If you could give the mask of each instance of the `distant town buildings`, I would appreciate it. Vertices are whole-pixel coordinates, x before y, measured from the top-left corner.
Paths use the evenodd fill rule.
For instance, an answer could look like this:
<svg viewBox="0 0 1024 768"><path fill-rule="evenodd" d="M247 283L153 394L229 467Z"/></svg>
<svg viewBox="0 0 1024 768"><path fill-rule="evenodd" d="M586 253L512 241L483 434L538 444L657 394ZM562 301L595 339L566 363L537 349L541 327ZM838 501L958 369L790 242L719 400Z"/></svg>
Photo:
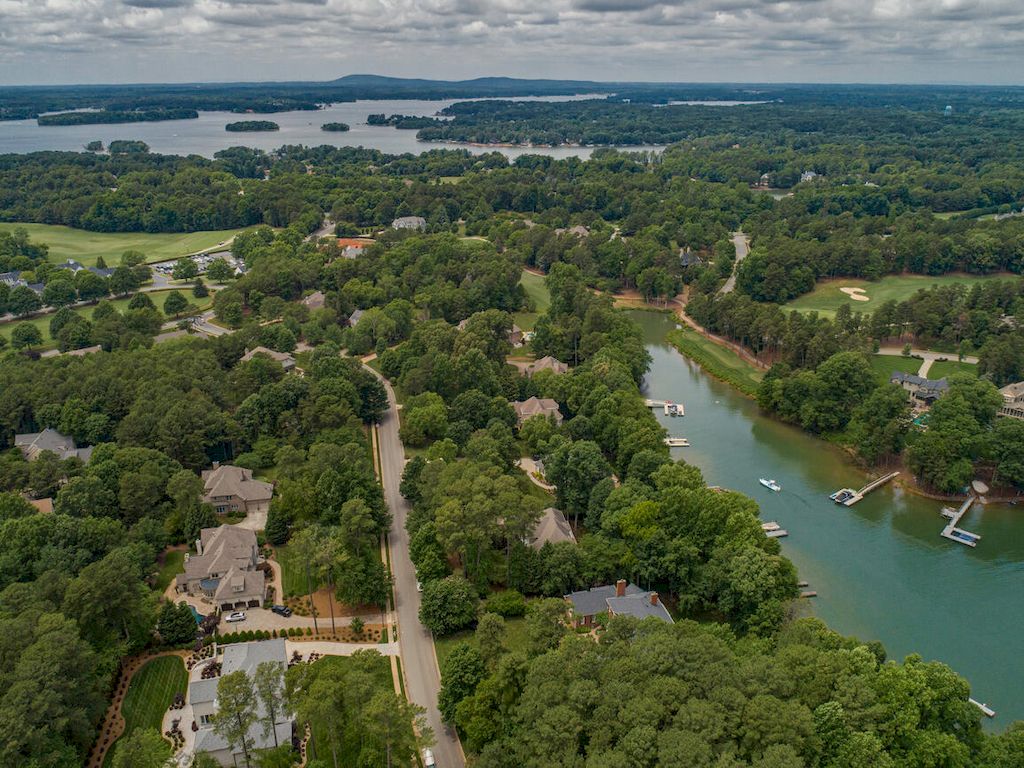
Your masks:
<svg viewBox="0 0 1024 768"><path fill-rule="evenodd" d="M82 448L77 447L73 438L66 436L51 428L47 428L37 433L16 434L15 439L15 446L20 449L27 461L34 461L44 450L55 454L62 460L75 457L87 464L94 448L90 446Z"/></svg>
<svg viewBox="0 0 1024 768"><path fill-rule="evenodd" d="M1003 387L999 390L1003 398L1003 404L997 414L1006 417L1024 420L1024 382L1016 382Z"/></svg>

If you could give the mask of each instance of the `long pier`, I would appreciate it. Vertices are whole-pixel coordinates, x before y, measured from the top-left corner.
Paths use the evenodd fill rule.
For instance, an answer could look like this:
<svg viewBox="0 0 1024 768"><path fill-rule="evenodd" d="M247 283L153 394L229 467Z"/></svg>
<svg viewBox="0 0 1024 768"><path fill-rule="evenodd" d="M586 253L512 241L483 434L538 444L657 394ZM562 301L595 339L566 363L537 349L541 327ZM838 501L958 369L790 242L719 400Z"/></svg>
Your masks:
<svg viewBox="0 0 1024 768"><path fill-rule="evenodd" d="M900 474L897 470L884 476L871 481L859 490L855 490L847 488L842 489L829 496L835 503L850 507L862 500L866 495L889 482Z"/></svg>
<svg viewBox="0 0 1024 768"><path fill-rule="evenodd" d="M948 507L943 507L942 514L949 519L949 523L941 531L940 535L948 539L975 548L981 536L958 527L960 521L973 505L975 497L972 492L956 511Z"/></svg>

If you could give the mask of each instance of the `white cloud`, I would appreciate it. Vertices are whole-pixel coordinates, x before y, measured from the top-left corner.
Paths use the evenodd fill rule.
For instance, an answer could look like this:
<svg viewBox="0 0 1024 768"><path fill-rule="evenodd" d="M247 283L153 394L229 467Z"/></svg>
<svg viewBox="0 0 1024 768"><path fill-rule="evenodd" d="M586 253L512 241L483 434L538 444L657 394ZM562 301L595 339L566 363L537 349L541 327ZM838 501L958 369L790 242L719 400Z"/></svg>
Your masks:
<svg viewBox="0 0 1024 768"><path fill-rule="evenodd" d="M685 2L657 0L0 0L0 80L7 82L114 82L126 79L124 58L132 60L130 79L140 81L331 79L351 71L450 78L497 74L518 76L656 80L923 81L1016 82L1024 78L1024 5L1017 0L691 0Z"/></svg>

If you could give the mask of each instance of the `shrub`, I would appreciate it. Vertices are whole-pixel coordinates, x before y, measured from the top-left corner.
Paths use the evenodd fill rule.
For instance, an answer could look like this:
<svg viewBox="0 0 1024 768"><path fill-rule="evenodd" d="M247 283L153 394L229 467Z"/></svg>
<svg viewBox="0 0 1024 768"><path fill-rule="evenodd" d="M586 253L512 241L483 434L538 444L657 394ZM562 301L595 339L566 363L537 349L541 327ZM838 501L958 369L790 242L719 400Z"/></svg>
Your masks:
<svg viewBox="0 0 1024 768"><path fill-rule="evenodd" d="M483 612L494 613L506 618L521 617L525 615L526 609L526 602L524 596L516 590L507 590L493 594L483 604Z"/></svg>

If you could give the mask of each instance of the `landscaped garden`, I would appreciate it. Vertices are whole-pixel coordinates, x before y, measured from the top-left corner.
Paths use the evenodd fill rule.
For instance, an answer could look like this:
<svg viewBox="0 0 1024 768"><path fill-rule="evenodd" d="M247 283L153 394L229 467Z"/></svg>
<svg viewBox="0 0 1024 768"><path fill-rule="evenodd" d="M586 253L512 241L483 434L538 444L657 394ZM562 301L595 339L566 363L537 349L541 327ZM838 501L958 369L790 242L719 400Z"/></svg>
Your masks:
<svg viewBox="0 0 1024 768"><path fill-rule="evenodd" d="M164 715L178 693L185 693L188 681L188 676L181 658L177 656L163 656L151 660L142 666L133 676L121 707L121 712L125 722L125 730L121 737L123 739L139 728L153 729L160 733ZM104 766L112 765L112 757L117 747L116 741L104 760ZM168 756L170 756L170 746L168 746Z"/></svg>

